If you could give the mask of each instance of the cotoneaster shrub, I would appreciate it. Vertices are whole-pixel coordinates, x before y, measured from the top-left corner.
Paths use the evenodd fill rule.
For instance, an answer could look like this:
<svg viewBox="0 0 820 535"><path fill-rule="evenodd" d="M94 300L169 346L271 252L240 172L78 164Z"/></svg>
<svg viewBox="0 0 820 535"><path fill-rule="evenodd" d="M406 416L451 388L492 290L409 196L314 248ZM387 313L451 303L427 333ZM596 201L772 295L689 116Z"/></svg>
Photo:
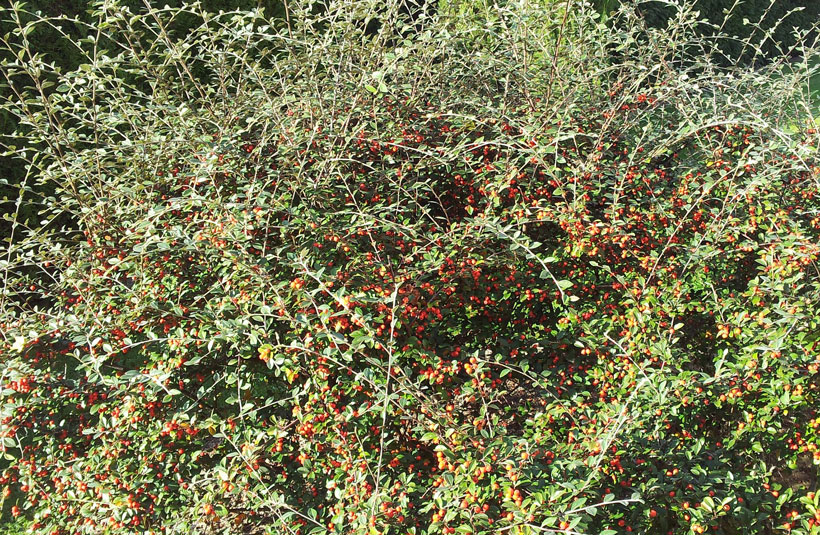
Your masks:
<svg viewBox="0 0 820 535"><path fill-rule="evenodd" d="M266 21L256 13L210 14L193 5L182 9L203 21L184 37L168 38L177 8L135 14L112 1L100 3L90 40L77 42L89 59L74 72L58 72L32 52L25 27L8 43L17 59L3 67L14 98L2 104L22 125L3 145L29 168L16 205L26 206L28 188L50 183L57 193L38 202L42 223L27 227L10 215L14 231L3 255L2 335L3 514L9 530L59 534L140 533L591 533L818 533L818 330L820 225L816 131L806 115L805 68L777 78L741 69L722 69L683 55L700 41L686 15L667 34L610 33L589 5L445 3L420 35L402 38L397 6L373 2L290 5L285 21ZM362 35L375 8L387 21L372 38ZM66 215L77 221L76 230L58 228Z"/></svg>
<svg viewBox="0 0 820 535"><path fill-rule="evenodd" d="M91 12L92 3L87 0L28 0L15 17L5 16L0 21L0 35L11 41L19 25L25 26L34 21L27 36L32 46L32 51L42 54L42 59L63 72L73 71L87 61L84 51L77 47L77 42L88 36L88 26L95 18ZM16 191L25 176L25 168L13 157L0 157L0 211L15 212ZM217 13L220 9L227 11L261 8L267 16L273 18L284 17L283 7L278 0L221 0L217 1L207 0L202 5L202 10ZM199 26L201 19L195 16L189 18L183 14L174 18L170 24L177 35L186 35L190 29L187 25ZM0 131L4 135L12 134L17 126L14 114L0 112ZM19 220L35 225L39 222L36 209L24 205L18 213ZM54 195L54 190L48 183L29 192L28 196L47 197ZM137 12L145 9L143 0L131 0L122 3ZM17 58L7 45L0 49L0 58L13 61ZM0 221L0 239L8 238L11 226L5 221ZM14 94L9 87L0 91L0 98L5 100ZM161 4L179 8L184 2L169 0ZM26 82L25 78L16 80L23 87ZM103 41L100 46L110 46ZM29 89L36 91L36 86Z"/></svg>

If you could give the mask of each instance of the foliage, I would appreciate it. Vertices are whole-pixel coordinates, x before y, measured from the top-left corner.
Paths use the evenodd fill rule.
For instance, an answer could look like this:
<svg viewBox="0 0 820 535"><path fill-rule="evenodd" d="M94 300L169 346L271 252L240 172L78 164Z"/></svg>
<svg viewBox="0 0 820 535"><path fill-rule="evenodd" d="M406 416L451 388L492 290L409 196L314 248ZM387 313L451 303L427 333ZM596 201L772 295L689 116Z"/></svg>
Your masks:
<svg viewBox="0 0 820 535"><path fill-rule="evenodd" d="M734 64L738 61L756 65L797 52L796 48L805 40L817 40L817 25L820 20L820 4L812 0L695 0L687 3L699 13L702 23L697 26L697 33L713 38L719 51L720 63ZM658 0L632 0L622 3L627 6L636 6L646 24L650 27L663 30L676 15L676 7L674 3ZM599 12L607 14L616 12L620 4L619 0L594 0L593 4ZM748 46L748 42L755 42L758 46Z"/></svg>
<svg viewBox="0 0 820 535"><path fill-rule="evenodd" d="M33 52L42 54L43 60L65 72L75 71L84 62L85 56L75 43L80 40L87 38L89 25L94 19L92 12L92 3L87 0L29 0L17 14L20 19L19 24L26 25L39 19L39 23L32 25L28 36ZM25 170L13 157L0 157L0 205L9 212L14 210L15 194L20 183L25 180ZM261 8L269 18L284 17L282 4L277 0L206 0L201 4L204 11L216 13L221 9L227 11ZM0 48L0 59L14 60L8 41L14 39L14 32L19 22L5 17L0 22L0 36L5 36L6 46ZM183 15L168 21L168 30L183 36L193 26L199 25L196 17L187 17ZM7 135L14 131L16 122L12 114L0 113L0 133ZM143 12L147 9L143 0L129 0L121 2L135 12ZM27 210L25 206L19 214L25 220L36 224L36 210ZM5 222L0 222L0 240L9 237L10 228ZM32 193L40 197L46 197L54 194L53 188L47 187ZM178 0L168 0L161 4L179 8L183 3ZM8 98L13 94L8 90L0 92L0 98ZM69 219L66 224L72 223Z"/></svg>
<svg viewBox="0 0 820 535"><path fill-rule="evenodd" d="M692 12L684 9L666 32L610 31L589 4L444 2L421 32L411 33L396 3L290 2L285 18L267 20L259 11L212 14L199 5L132 12L116 0L97 3L88 38L75 43L86 59L75 69L62 72L33 52L27 39L37 23L22 24L2 70L13 97L2 105L21 125L2 145L26 166L2 263L2 507L10 532L57 533L591 533L820 533L817 490L820 278L820 172L805 85L815 52L773 77L769 71L719 68L709 58L687 55L704 43ZM202 22L175 36L165 26L181 15ZM39 211L39 224L16 217L29 202ZM385 24L365 35L374 9ZM34 199L29 192L47 184L55 194Z"/></svg>

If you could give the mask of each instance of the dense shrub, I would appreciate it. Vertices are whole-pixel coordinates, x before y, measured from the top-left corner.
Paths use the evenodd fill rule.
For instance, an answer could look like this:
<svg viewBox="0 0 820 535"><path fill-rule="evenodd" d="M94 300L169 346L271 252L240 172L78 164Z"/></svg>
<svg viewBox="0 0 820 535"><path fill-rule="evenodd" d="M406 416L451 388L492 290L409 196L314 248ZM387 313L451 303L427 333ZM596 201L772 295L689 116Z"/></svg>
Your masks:
<svg viewBox="0 0 820 535"><path fill-rule="evenodd" d="M2 105L21 125L2 142L29 170L17 206L28 203L27 188L50 184L55 196L38 200L39 224L23 225L11 214L14 232L2 256L2 505L9 532L58 533L595 533L820 533L817 495L820 248L817 134L806 113L806 62L776 77L684 56L700 40L687 13L649 42L635 29L612 34L590 5L443 3L424 31L410 36L395 3L292 2L283 22L247 12L212 14L190 5L181 11L203 22L175 38L162 29L181 10L171 8L135 14L111 0L99 5L91 38L77 43L87 60L71 72L59 72L30 52L23 28L4 72L19 96ZM388 23L365 36L372 8ZM72 233L58 227L66 215L78 223Z"/></svg>
<svg viewBox="0 0 820 535"><path fill-rule="evenodd" d="M23 4L18 4L19 21L12 18L0 21L0 35L12 34L18 25L25 26L36 20L28 35L32 53L42 54L42 60L65 72L76 70L85 60L84 52L76 47L76 43L87 36L89 27L94 19L93 3L88 0L30 0ZM273 21L286 19L284 3L279 0L203 0L200 5L203 12L214 15L222 11L246 11L254 9L261 9L265 17ZM12 157L0 156L0 206L10 211L14 211L15 193L25 178L25 169ZM420 31L425 15L431 13L434 8L432 0L401 0L398 4L399 12L407 15L410 26L405 34ZM184 36L203 21L198 17L179 10L175 17L169 17L165 24L165 30L174 37ZM0 133L8 134L15 130L15 118L7 113L0 113ZM144 13L151 8L141 0L124 0L120 3L134 13ZM36 212L27 209L30 204L17 214L24 221L36 222ZM365 32L371 34L378 30L379 20L378 15L366 23ZM47 185L45 189L30 191L29 195L48 197L55 192ZM0 240L9 237L10 227L4 221L0 221ZM184 4L179 0L161 1L162 6L177 8ZM5 56L12 50L0 48L0 59L13 60L15 56ZM8 98L13 93L0 90L0 98ZM103 47L117 46L112 43L106 43L103 38L101 43ZM191 71L196 75L201 74L194 63ZM74 222L67 219L66 224L70 225Z"/></svg>

